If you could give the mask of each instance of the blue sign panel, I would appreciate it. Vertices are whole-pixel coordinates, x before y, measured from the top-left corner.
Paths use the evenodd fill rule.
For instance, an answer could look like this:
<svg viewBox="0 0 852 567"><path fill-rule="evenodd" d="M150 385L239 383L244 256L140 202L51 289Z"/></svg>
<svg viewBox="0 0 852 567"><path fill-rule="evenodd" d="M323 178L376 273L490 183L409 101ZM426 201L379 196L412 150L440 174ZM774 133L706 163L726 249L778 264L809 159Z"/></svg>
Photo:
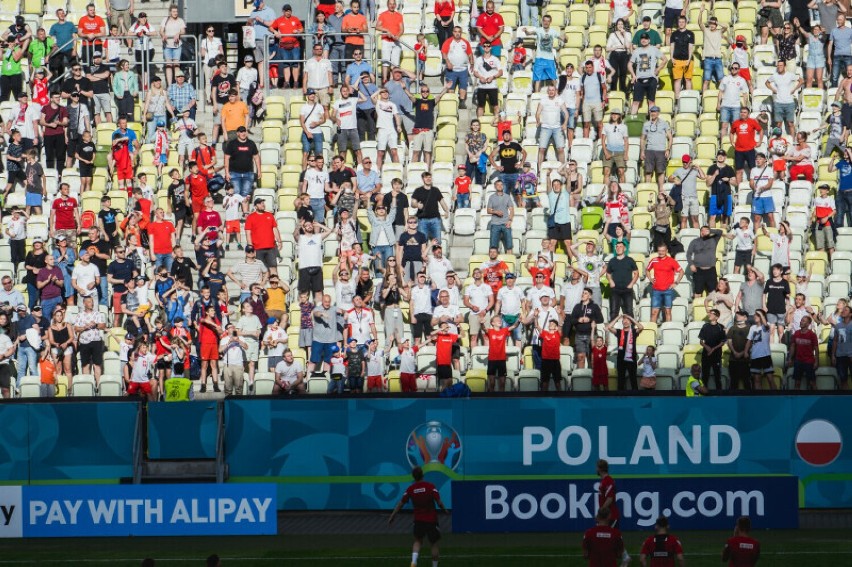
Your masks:
<svg viewBox="0 0 852 567"><path fill-rule="evenodd" d="M735 477L695 477L686 479L619 479L616 501L620 515L619 527L626 530L648 530L661 515L668 516L675 530L719 530L732 528L739 516L749 516L757 529L790 529L798 527L797 481L794 477ZM593 525L598 508L597 481L536 480L530 481L481 481L453 482L453 530L459 532L550 532L581 531Z"/></svg>
<svg viewBox="0 0 852 567"><path fill-rule="evenodd" d="M262 484L244 484L230 485L208 484L166 485L146 485L73 486L22 486L22 537L78 537L272 535L277 533L277 517L274 486Z"/></svg>

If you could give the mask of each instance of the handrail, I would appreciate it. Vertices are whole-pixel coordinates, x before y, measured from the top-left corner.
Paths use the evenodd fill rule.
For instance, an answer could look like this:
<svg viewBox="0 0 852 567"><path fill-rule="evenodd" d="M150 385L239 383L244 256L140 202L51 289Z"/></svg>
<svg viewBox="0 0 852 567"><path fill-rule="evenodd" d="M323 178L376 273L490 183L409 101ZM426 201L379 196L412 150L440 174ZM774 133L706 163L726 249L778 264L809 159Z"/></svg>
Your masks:
<svg viewBox="0 0 852 567"><path fill-rule="evenodd" d="M134 432L133 455L133 484L140 484L141 482L143 463L143 447L142 438L144 434L143 414L145 410L145 405L140 403L138 406L136 423Z"/></svg>
<svg viewBox="0 0 852 567"><path fill-rule="evenodd" d="M225 467L226 467L224 450L225 428L225 418L224 403L217 403L217 438L216 461L216 483L223 483L225 480Z"/></svg>

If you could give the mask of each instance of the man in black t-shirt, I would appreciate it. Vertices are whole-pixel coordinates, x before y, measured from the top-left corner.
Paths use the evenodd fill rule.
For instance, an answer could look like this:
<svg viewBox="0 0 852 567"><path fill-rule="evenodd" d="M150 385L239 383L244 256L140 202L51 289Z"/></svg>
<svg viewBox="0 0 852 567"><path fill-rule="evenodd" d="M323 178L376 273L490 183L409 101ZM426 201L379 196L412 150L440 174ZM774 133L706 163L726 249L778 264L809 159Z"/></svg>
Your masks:
<svg viewBox="0 0 852 567"><path fill-rule="evenodd" d="M409 282L414 280L414 276L422 270L427 253L428 246L428 240L426 236L418 230L418 221L410 216L406 222L406 230L399 236L396 254L397 264L403 268L403 276L405 281Z"/></svg>
<svg viewBox="0 0 852 567"><path fill-rule="evenodd" d="M414 97L409 91L405 91L413 103L414 121L411 143L412 159L415 163L421 161L421 151L424 155L423 161L427 164L427 168L431 168L432 160L432 153L435 137L435 107L448 90L447 86L435 97L430 95L429 87L425 83L421 83L420 90L420 97Z"/></svg>
<svg viewBox="0 0 852 567"><path fill-rule="evenodd" d="M94 120L96 125L101 123L101 113L104 114L106 122L112 122L111 103L112 102L110 81L111 73L109 67L103 63L102 53L98 51L93 54L93 63L89 68L86 78L90 81L91 87L93 93L94 111Z"/></svg>
<svg viewBox="0 0 852 567"><path fill-rule="evenodd" d="M344 182L350 182L357 190L356 172L351 168L345 165L344 158L340 155L335 155L332 159L332 169L328 172L329 178L329 183L334 192L339 192Z"/></svg>
<svg viewBox="0 0 852 567"><path fill-rule="evenodd" d="M449 214L449 210L440 190L432 185L432 174L427 171L421 174L424 185L416 189L412 195L412 203L417 210L418 228L428 239L440 243L442 230L440 208L443 208L444 212Z"/></svg>
<svg viewBox="0 0 852 567"><path fill-rule="evenodd" d="M392 223L394 228L397 239L405 231L409 204L408 196L403 191L403 185L402 180L398 178L394 178L391 183L392 191L384 195L382 199L382 203L388 211L395 196L396 198L396 213Z"/></svg>
<svg viewBox="0 0 852 567"><path fill-rule="evenodd" d="M185 257L181 246L174 247L174 260L169 274L174 277L176 281L179 280L184 282L188 289L193 289L193 277L192 270L197 270L199 269L191 259Z"/></svg>
<svg viewBox="0 0 852 567"><path fill-rule="evenodd" d="M107 274L107 264L111 258L112 248L110 243L100 238L100 231L98 227L94 226L88 229L89 238L83 241L81 245L81 250L88 249L90 256L90 262L97 267L100 274ZM107 290L107 278L101 277L98 291L99 305L108 306Z"/></svg>
<svg viewBox="0 0 852 567"><path fill-rule="evenodd" d="M527 157L527 153L521 145L512 139L512 134L510 130L503 131L503 139L495 148L489 157L492 164L500 173L499 176L503 184L505 193L514 197L518 207L522 207L521 196L517 186L518 173L520 173L519 164L524 163Z"/></svg>
<svg viewBox="0 0 852 567"><path fill-rule="evenodd" d="M732 210L732 198L731 181L735 179L736 173L734 169L726 163L726 152L721 149L717 151L716 163L708 168L706 182L710 189L709 219L708 224L714 227L716 223L716 217L720 216L722 225L728 225Z"/></svg>
<svg viewBox="0 0 852 567"><path fill-rule="evenodd" d="M638 267L634 259L626 255L626 247L624 241L618 241L615 246L615 256L606 265L606 269L610 282L610 305L609 316L614 319L622 309L625 315L633 316L633 310L634 296L633 287L639 279Z"/></svg>
<svg viewBox="0 0 852 567"><path fill-rule="evenodd" d="M712 368L716 391L722 390L721 377L722 350L727 338L725 328L718 321L720 313L717 309L710 309L708 313L709 322L705 323L699 333L699 339L700 343L703 348L701 357L702 379L705 385L709 385L708 379Z"/></svg>
<svg viewBox="0 0 852 567"><path fill-rule="evenodd" d="M215 117L213 131L213 141L214 145L218 142L221 131L221 125L218 116L220 107L229 101L229 94L232 89L237 88L237 84L235 76L229 72L227 62L223 61L219 63L217 72L211 81L211 90L213 94L213 99L212 110Z"/></svg>
<svg viewBox="0 0 852 567"><path fill-rule="evenodd" d="M114 248L117 245L119 240L117 220L117 216L120 211L111 207L111 198L106 194L101 200L101 209L98 213L98 226L105 237Z"/></svg>
<svg viewBox="0 0 852 567"><path fill-rule="evenodd" d="M226 143L225 148L224 174L226 180L232 183L237 193L246 198L251 197L256 172L260 172L261 166L259 152L256 143L249 139L247 129L241 125L237 130L237 138Z"/></svg>
<svg viewBox="0 0 852 567"><path fill-rule="evenodd" d="M91 97L93 96L93 91L91 82L87 77L83 75L83 66L79 63L75 63L71 69L73 74L63 82L61 88L61 95L63 99L70 99L72 93L80 93L79 102L83 105L89 106Z"/></svg>
<svg viewBox="0 0 852 567"><path fill-rule="evenodd" d="M691 88L691 83L693 75L693 55L695 44L695 37L693 32L686 29L687 21L685 16L681 15L678 19L678 28L670 34L670 43L672 51L672 78L674 82L675 97L678 98L682 87L681 83L685 81L687 89Z"/></svg>
<svg viewBox="0 0 852 567"><path fill-rule="evenodd" d="M108 281L113 287L113 306L114 316L113 327L120 327L122 311L120 308L121 304L121 297L127 290L126 284L131 280L139 275L132 263L126 260L126 249L120 245L115 248L115 259L109 265L106 273Z"/></svg>

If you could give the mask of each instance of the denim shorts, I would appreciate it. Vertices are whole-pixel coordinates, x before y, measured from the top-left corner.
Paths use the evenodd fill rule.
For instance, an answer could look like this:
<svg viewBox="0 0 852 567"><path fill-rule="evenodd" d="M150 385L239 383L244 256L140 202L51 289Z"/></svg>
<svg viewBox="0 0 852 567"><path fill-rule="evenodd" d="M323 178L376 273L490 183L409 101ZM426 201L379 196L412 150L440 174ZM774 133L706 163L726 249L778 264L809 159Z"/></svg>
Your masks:
<svg viewBox="0 0 852 567"><path fill-rule="evenodd" d="M795 118L796 104L795 102L783 104L775 103L774 108L774 117L777 122L793 122Z"/></svg>
<svg viewBox="0 0 852 567"><path fill-rule="evenodd" d="M565 140L561 128L557 128L541 127L538 142L539 149L547 149L551 141L557 149L562 149L565 145Z"/></svg>
<svg viewBox="0 0 852 567"><path fill-rule="evenodd" d="M445 83L449 84L449 87L452 91L457 85L460 90L467 90L469 83L469 73L467 69L460 71L446 71L445 78Z"/></svg>
<svg viewBox="0 0 852 567"><path fill-rule="evenodd" d="M183 48L179 47L174 48L163 48L164 56L165 61L180 61L181 57L182 49Z"/></svg>
<svg viewBox="0 0 852 567"><path fill-rule="evenodd" d="M313 133L312 139L309 139L303 131L301 139L303 152L307 153L312 151L317 156L321 156L323 151L323 133Z"/></svg>
<svg viewBox="0 0 852 567"><path fill-rule="evenodd" d="M674 289L670 289L664 291L652 290L651 300L652 299L651 307L655 309L664 308L668 309L672 307L674 296Z"/></svg>
<svg viewBox="0 0 852 567"><path fill-rule="evenodd" d="M740 111L740 107L724 107L724 106L720 108L720 118L721 122L730 124L737 120Z"/></svg>
<svg viewBox="0 0 852 567"><path fill-rule="evenodd" d="M763 215L775 212L774 200L770 195L765 197L761 197L753 198L752 207L752 215Z"/></svg>

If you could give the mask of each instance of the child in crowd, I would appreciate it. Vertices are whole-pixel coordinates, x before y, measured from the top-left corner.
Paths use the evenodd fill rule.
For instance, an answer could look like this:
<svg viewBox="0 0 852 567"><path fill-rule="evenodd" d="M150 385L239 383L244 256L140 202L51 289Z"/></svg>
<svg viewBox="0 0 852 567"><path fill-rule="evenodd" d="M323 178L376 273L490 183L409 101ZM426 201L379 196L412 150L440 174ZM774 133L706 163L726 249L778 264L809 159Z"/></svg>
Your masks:
<svg viewBox="0 0 852 567"><path fill-rule="evenodd" d="M528 54L526 48L525 49L523 39L519 38L515 40L512 50L512 60L511 71L521 71L525 69L528 64L527 56Z"/></svg>
<svg viewBox="0 0 852 567"><path fill-rule="evenodd" d="M366 373L366 361L364 353L359 347L355 338L348 339L348 347L345 354L347 366L347 382L350 393L363 393L364 377Z"/></svg>
<svg viewBox="0 0 852 567"><path fill-rule="evenodd" d="M225 228L227 236L224 247L226 251L230 250L230 242L236 241L238 250L243 250L241 239L241 224L242 204L245 199L242 195L236 194L232 184L226 185L226 194L222 202L225 212Z"/></svg>
<svg viewBox="0 0 852 567"><path fill-rule="evenodd" d="M170 142L168 133L166 130L166 124L164 120L158 120L156 124L156 128L154 136L154 155L153 164L157 169L158 178L162 175L163 167L168 163L169 145Z"/></svg>
<svg viewBox="0 0 852 567"><path fill-rule="evenodd" d="M540 330L541 352L541 390L548 391L551 380L556 391L561 391L562 387L561 382L561 359L560 361L561 349L562 335L559 329L559 324L557 320L549 319L547 323L547 329Z"/></svg>
<svg viewBox="0 0 852 567"><path fill-rule="evenodd" d="M645 354L640 359L638 363L641 368L641 375L639 385L641 390L654 390L656 387L656 378L657 358L655 355L655 346L647 345Z"/></svg>
<svg viewBox="0 0 852 567"><path fill-rule="evenodd" d="M112 152L110 158L110 162L113 168L113 172L116 176L118 181L118 189L125 189L131 197L133 173L133 162L129 147L130 142L128 137L122 136L120 132L115 132L112 137Z"/></svg>
<svg viewBox="0 0 852 567"><path fill-rule="evenodd" d="M400 381L402 392L416 392L417 388L416 379L417 379L416 358L418 347L411 345L411 340L406 338L399 347L399 359Z"/></svg>
<svg viewBox="0 0 852 567"><path fill-rule="evenodd" d="M81 141L76 150L75 155L79 165L78 166L80 177L80 190L81 194L92 189L96 147L93 141L91 132L87 130L82 135Z"/></svg>
<svg viewBox="0 0 852 567"><path fill-rule="evenodd" d="M599 391L609 391L609 374L607 362L607 346L603 337L598 336L592 349L592 381L593 389Z"/></svg>
<svg viewBox="0 0 852 567"><path fill-rule="evenodd" d="M417 56L416 61L416 73L418 81L424 81L425 67L427 56L428 45L425 34L419 33L416 37L416 42L413 46Z"/></svg>
<svg viewBox="0 0 852 567"><path fill-rule="evenodd" d="M470 208L470 188L472 181L470 177L468 176L465 165L458 165L458 175L454 181L454 192L456 207L457 209L466 208Z"/></svg>
<svg viewBox="0 0 852 567"><path fill-rule="evenodd" d="M345 359L344 354L337 345L332 345L331 350L332 354L330 359L331 373L331 380L328 386L327 393L332 393L343 394L345 383L344 378L346 371Z"/></svg>
<svg viewBox="0 0 852 567"><path fill-rule="evenodd" d="M539 198L537 194L538 178L535 172L531 171L531 162L523 162L522 171L518 176L517 183L524 206L528 212L541 206Z"/></svg>
<svg viewBox="0 0 852 567"><path fill-rule="evenodd" d="M384 362L384 351L378 348L378 340L368 340L368 351L366 357L366 364L367 384L368 392L375 393L379 393L384 392L384 377L385 373Z"/></svg>

